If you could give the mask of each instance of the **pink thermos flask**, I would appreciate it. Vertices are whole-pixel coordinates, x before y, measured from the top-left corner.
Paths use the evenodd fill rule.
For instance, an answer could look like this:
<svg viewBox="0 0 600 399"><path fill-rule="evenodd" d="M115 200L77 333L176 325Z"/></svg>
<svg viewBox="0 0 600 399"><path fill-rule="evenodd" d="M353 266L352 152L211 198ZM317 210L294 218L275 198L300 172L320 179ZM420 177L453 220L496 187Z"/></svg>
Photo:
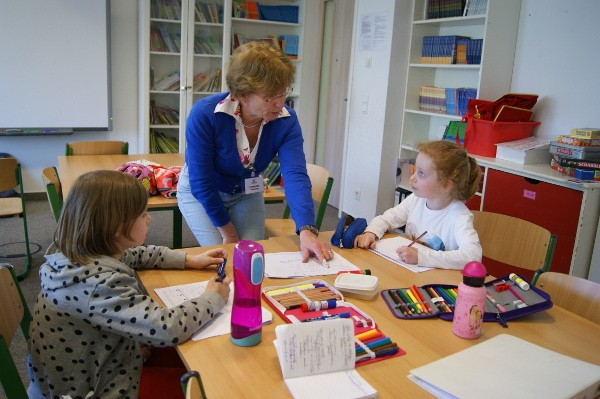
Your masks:
<svg viewBox="0 0 600 399"><path fill-rule="evenodd" d="M234 295L231 319L231 341L235 344L241 346L252 346L260 343L262 336L261 284L264 276L264 251L262 246L257 242L246 240L241 240L235 245L233 257L233 269Z"/></svg>
<svg viewBox="0 0 600 399"><path fill-rule="evenodd" d="M481 328L483 320L487 290L484 286L484 281L487 273L484 265L479 262L473 261L466 264L462 271L463 277L463 282L458 285L457 296L454 312L452 328L453 333L461 338L472 339L481 337Z"/></svg>

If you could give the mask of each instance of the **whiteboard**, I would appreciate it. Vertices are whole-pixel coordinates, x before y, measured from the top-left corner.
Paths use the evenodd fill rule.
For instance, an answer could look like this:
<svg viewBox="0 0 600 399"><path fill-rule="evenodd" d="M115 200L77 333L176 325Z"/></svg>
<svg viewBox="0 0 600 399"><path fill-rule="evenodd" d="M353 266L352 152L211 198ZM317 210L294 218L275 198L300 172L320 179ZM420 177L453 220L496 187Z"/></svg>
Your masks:
<svg viewBox="0 0 600 399"><path fill-rule="evenodd" d="M86 0L0 0L0 128L18 128L94 130L110 130L112 121L110 79L110 1Z"/></svg>

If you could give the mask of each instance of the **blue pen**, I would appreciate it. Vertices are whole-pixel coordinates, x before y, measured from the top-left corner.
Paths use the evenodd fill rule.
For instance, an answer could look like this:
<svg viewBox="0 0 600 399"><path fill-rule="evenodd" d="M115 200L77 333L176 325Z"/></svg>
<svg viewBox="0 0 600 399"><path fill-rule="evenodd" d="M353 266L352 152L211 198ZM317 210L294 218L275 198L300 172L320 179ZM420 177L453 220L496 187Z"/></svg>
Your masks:
<svg viewBox="0 0 600 399"><path fill-rule="evenodd" d="M345 312L343 313L335 314L331 315L316 317L302 320L302 322L308 322L324 320L328 320L342 318L349 318L350 316L350 312Z"/></svg>
<svg viewBox="0 0 600 399"><path fill-rule="evenodd" d="M222 282L223 280L226 276L225 272L225 268L226 260L225 260L218 266L217 270L218 278L215 280L218 282Z"/></svg>

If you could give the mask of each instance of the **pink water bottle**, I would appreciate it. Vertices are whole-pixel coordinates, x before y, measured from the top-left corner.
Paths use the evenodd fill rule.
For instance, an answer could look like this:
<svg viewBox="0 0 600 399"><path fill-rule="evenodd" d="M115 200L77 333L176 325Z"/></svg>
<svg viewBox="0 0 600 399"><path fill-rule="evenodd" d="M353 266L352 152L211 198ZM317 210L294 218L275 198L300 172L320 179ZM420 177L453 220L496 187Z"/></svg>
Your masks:
<svg viewBox="0 0 600 399"><path fill-rule="evenodd" d="M453 318L452 331L457 336L468 339L475 339L481 337L481 328L483 320L487 290L484 286L484 282L486 275L486 268L479 262L473 261L466 264L462 271L463 277L463 282L458 285L458 289Z"/></svg>
<svg viewBox="0 0 600 399"><path fill-rule="evenodd" d="M241 346L252 346L261 342L262 330L261 285L264 274L264 251L262 246L257 242L246 240L241 240L235 245L233 257L233 267L234 295L231 320L231 341L235 344Z"/></svg>

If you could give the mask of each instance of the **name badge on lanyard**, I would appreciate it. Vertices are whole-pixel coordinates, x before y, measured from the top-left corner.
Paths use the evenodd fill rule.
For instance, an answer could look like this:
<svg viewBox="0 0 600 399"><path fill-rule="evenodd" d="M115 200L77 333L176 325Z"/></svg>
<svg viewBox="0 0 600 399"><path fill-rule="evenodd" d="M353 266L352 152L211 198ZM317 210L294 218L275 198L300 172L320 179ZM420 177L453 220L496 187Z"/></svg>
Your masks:
<svg viewBox="0 0 600 399"><path fill-rule="evenodd" d="M265 187L264 180L261 176L257 176L254 168L252 164L247 168L252 171L252 176L244 179L244 190L245 194L250 194L264 192Z"/></svg>

